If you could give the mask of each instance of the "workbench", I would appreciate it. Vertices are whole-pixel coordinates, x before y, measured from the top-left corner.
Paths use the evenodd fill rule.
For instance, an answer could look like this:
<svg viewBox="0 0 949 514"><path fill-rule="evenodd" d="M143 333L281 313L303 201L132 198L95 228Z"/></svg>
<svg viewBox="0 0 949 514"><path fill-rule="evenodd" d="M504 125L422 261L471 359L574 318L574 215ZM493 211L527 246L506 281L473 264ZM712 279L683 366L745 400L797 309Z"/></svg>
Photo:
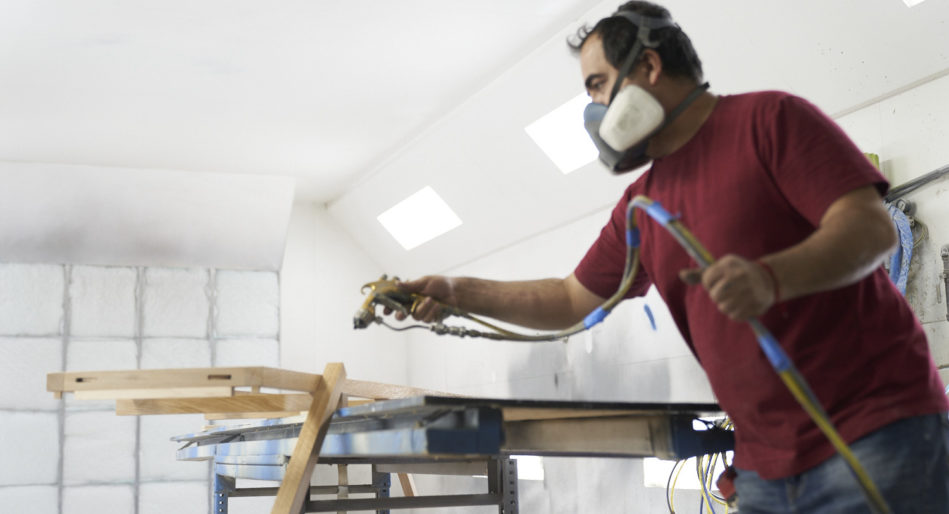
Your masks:
<svg viewBox="0 0 949 514"><path fill-rule="evenodd" d="M240 421L238 425L218 425L171 438L182 444L176 455L181 461L213 461L215 514L226 514L231 497L276 495L273 514L370 510L386 514L391 509L497 505L501 514L518 512L516 461L510 457L518 455L679 459L730 450L734 443L731 431L693 428L695 419L721 417L719 406L705 403L675 404L491 399L448 396L414 388L348 380L341 364L330 364L322 376L269 368L216 368L58 373L48 375L48 389L58 395L68 392L87 398L115 398L119 415L169 414L202 412L209 418L261 418ZM485 492L477 494L418 496L411 478L416 474L447 474L486 477ZM338 484L310 485L316 461L338 466ZM346 468L352 464L367 464L373 467L370 484L349 484ZM237 479L280 481L280 487L236 487ZM405 496L390 497L391 474L397 474ZM372 402L347 405L353 397L368 398ZM267 388L298 391L290 394L267 392Z"/></svg>

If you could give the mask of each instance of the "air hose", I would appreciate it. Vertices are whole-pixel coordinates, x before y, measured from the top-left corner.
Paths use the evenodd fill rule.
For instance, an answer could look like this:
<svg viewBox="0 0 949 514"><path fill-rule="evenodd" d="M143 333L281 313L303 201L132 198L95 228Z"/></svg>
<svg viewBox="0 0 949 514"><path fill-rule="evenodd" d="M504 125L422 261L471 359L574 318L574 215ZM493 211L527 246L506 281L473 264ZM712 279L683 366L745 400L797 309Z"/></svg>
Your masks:
<svg viewBox="0 0 949 514"><path fill-rule="evenodd" d="M487 338L499 340L534 342L560 340L588 329L599 323L624 299L632 284L638 270L639 260L640 231L636 225L634 213L636 209L642 210L670 233L702 269L714 264L715 259L681 222L662 207L660 203L641 195L635 197L628 203L626 211L626 234L627 252L622 280L618 291L580 322L559 332L535 335L525 335L503 329L454 307L444 305L442 319L448 316L457 316L474 321L492 330L492 332L484 332L463 327L447 326L441 321L432 325L415 325L395 329L427 328L438 334ZM812 391L773 335L756 318L748 321L761 349L787 388L849 466L873 511L878 514L890 514L891 510L874 483L834 426ZM379 300L370 297L354 318L356 328L362 328L373 322L388 325L370 309L372 302L378 301L391 308L399 309L408 314L424 298L418 295L405 295L399 298L381 296Z"/></svg>
<svg viewBox="0 0 949 514"><path fill-rule="evenodd" d="M856 479L873 511L879 514L886 514L891 512L886 502L874 483L849 447L839 434L806 382L772 334L756 319L751 319L749 323L763 352L789 390L848 465ZM658 203L644 196L637 196L631 201L627 210L627 232L636 231L633 213L635 208L640 208L661 225L668 230L700 267L705 268L714 263L715 259L680 222L671 215Z"/></svg>

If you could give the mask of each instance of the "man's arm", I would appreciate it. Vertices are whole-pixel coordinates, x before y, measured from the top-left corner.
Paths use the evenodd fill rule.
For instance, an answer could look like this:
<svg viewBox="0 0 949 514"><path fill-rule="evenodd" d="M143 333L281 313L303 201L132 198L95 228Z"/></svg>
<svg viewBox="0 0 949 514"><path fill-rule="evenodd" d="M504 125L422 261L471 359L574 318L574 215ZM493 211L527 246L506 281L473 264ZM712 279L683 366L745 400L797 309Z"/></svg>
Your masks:
<svg viewBox="0 0 949 514"><path fill-rule="evenodd" d="M774 302L777 290L782 301L814 293L843 287L859 281L878 268L897 243L895 229L875 187L866 186L847 193L832 203L825 212L816 231L800 243L784 250L759 259L773 270L773 278L765 267L734 255L724 256L700 274L701 282L723 313L736 320L746 320L765 313ZM695 270L687 270L680 275L688 282L697 282L699 275Z"/></svg>
<svg viewBox="0 0 949 514"><path fill-rule="evenodd" d="M569 327L581 320L605 300L587 289L572 274L564 279L547 279L528 281L496 281L465 277L428 276L402 284L402 289L407 292L418 293L428 297L416 309L412 316L417 320L432 322L439 315L439 306L433 299L469 312L530 328L542 330L555 330Z"/></svg>

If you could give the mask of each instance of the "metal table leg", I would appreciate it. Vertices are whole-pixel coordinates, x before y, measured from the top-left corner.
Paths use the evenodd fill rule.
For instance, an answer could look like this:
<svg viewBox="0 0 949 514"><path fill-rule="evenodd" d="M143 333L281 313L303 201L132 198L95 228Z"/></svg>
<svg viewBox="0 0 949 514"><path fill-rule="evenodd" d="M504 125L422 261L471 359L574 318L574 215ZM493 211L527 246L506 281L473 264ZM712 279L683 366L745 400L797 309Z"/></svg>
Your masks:
<svg viewBox="0 0 949 514"><path fill-rule="evenodd" d="M228 506L229 494L236 489L236 478L225 476L215 473L214 480L213 514L228 514Z"/></svg>

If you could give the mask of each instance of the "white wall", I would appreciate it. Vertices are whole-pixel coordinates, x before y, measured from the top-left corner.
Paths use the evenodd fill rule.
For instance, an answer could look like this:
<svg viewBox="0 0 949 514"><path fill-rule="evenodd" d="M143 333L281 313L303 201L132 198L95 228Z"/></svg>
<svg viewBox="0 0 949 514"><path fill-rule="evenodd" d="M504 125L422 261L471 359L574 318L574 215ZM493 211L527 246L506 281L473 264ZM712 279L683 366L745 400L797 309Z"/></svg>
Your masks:
<svg viewBox="0 0 949 514"><path fill-rule="evenodd" d="M171 436L193 432L206 423L201 415L129 417L115 416L113 401L56 400L45 390L47 373L62 371L258 365L278 365L279 304L278 279L276 272L231 271L200 268L113 267L80 265L0 263L0 440L0 511L45 514L84 514L101 512L106 504L110 512L168 512L204 514L210 511L209 463L176 462Z"/></svg>
<svg viewBox="0 0 949 514"><path fill-rule="evenodd" d="M624 302L593 334L581 334L564 343L509 343L441 338L427 334L413 334L409 362L409 379L412 384L474 395L510 397L672 402L714 400L705 376L681 340L658 296ZM898 184L949 163L949 95L949 77L944 77L865 108L838 120L863 150L880 154L884 169ZM525 512L665 512L663 490L643 487L640 460L577 459L544 459L545 483L522 482L521 509ZM928 332L937 364L949 364L949 324L946 320L945 292L938 275L942 268L938 248L949 243L949 179L944 179L908 197L917 203L917 217L929 229L914 257L908 296ZM526 279L569 274L609 216L606 209L446 272L453 275L469 275L500 279ZM419 478L419 488L426 494L446 486L447 480ZM683 491L676 496L680 505L694 506L699 497L693 492ZM647 302L656 316L657 330L653 331L642 311Z"/></svg>
<svg viewBox="0 0 949 514"><path fill-rule="evenodd" d="M880 155L882 169L895 186L949 164L949 77L942 77L837 120L861 148ZM937 365L949 365L949 322L947 318L945 285L939 275L944 271L939 249L949 243L949 178L945 177L903 198L916 204L915 218L926 227L916 236L923 236L913 255L907 292L907 298L927 332L932 352ZM949 382L949 370L941 370L942 381Z"/></svg>
<svg viewBox="0 0 949 514"><path fill-rule="evenodd" d="M286 177L57 164L0 162L0 262L62 262L126 266L209 267L232 269L279 270L285 246L285 231L293 199L294 180Z"/></svg>
<svg viewBox="0 0 949 514"><path fill-rule="evenodd" d="M296 203L291 215L284 261L281 273L281 335L282 347L281 364L283 368L320 373L327 362L344 362L349 378L399 384L406 383L407 355L406 337L376 325L360 331L353 330L352 317L365 298L360 291L362 284L378 279L384 270L341 229L321 204Z"/></svg>

